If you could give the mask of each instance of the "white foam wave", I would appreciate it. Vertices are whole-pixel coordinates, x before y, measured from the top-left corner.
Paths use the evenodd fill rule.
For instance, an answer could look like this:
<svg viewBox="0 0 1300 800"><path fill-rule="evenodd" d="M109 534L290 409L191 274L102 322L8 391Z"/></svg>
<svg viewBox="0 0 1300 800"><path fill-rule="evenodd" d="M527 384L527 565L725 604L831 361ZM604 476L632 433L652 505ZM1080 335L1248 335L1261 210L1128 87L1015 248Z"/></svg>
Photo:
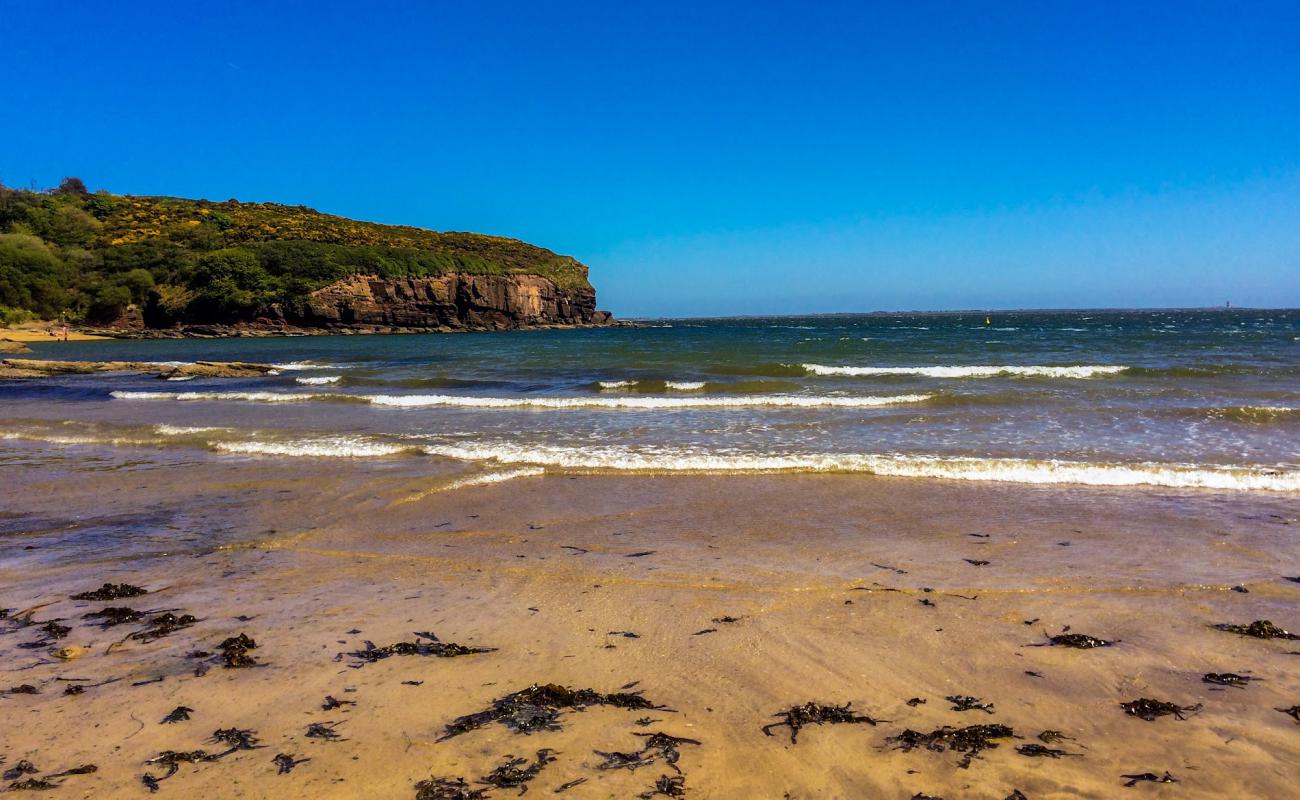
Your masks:
<svg viewBox="0 0 1300 800"><path fill-rule="evenodd" d="M449 491L477 486L488 485L512 480L517 478L539 476L545 474L545 469L541 467L525 467L515 469L476 475L454 481L440 489L440 491Z"/></svg>
<svg viewBox="0 0 1300 800"><path fill-rule="evenodd" d="M783 395L721 396L677 398L673 397L488 397L456 395L371 395L364 398L375 405L409 408L430 407L493 408L497 409L520 408L558 409L582 408L641 409L648 410L665 409L739 407L868 407L927 401L933 396L926 393L890 396L817 396Z"/></svg>
<svg viewBox="0 0 1300 800"><path fill-rule="evenodd" d="M626 388L636 385L639 381L631 380L618 380L616 381L600 381L598 385L603 390L610 390Z"/></svg>
<svg viewBox="0 0 1300 800"><path fill-rule="evenodd" d="M308 361L294 361L296 362L278 363L274 363L270 365L273 369L284 371L296 371L322 369L337 369L340 365L330 364L319 364Z"/></svg>
<svg viewBox="0 0 1300 800"><path fill-rule="evenodd" d="M1247 467L1209 467L1173 464L1098 464L1070 461L929 456L819 453L779 455L722 454L696 450L611 447L566 447L504 443L428 444L424 449L428 454L469 461L493 460L501 463L530 464L564 468L665 473L829 472L864 473L885 476L942 478L952 480L1105 486L1152 486L1235 490L1300 491L1300 473Z"/></svg>
<svg viewBox="0 0 1300 800"><path fill-rule="evenodd" d="M256 402L301 402L330 396L300 393L254 392L164 392L115 390L109 393L114 399L133 400L170 400L185 401L226 400Z"/></svg>
<svg viewBox="0 0 1300 800"><path fill-rule="evenodd" d="M701 390L705 387L705 382L699 381L666 381L665 384L668 389L679 391L696 391Z"/></svg>
<svg viewBox="0 0 1300 800"><path fill-rule="evenodd" d="M175 376L164 379L171 382L180 382L187 381L195 379L196 376L192 375L185 375L181 376Z"/></svg>
<svg viewBox="0 0 1300 800"><path fill-rule="evenodd" d="M165 424L154 425L154 431L159 434L166 436L176 436L200 434L226 430L226 429L218 427L202 426L177 426Z"/></svg>
<svg viewBox="0 0 1300 800"><path fill-rule="evenodd" d="M209 446L221 452L258 455L361 458L397 455L409 451L410 447L355 437L341 437L271 441L210 441Z"/></svg>
<svg viewBox="0 0 1300 800"><path fill-rule="evenodd" d="M301 377L295 378L296 382L303 385L323 385L335 383L341 380L341 376L311 376L309 377Z"/></svg>
<svg viewBox="0 0 1300 800"><path fill-rule="evenodd" d="M109 393L113 398L126 400L235 401L281 403L347 399L367 402L380 406L403 408L446 407L493 409L511 409L522 408L555 409L594 408L651 410L689 408L766 407L814 408L819 407L860 408L922 402L931 399L931 394L911 394L888 396L827 396L771 395L687 397L502 397L459 395L365 395L256 392L160 392L115 390Z"/></svg>
<svg viewBox="0 0 1300 800"><path fill-rule="evenodd" d="M1004 376L1041 377L1083 379L1115 374L1125 371L1129 367L1112 365L1047 366L945 366L911 367L872 367L830 366L815 364L801 364L808 373L820 376L898 376L902 375L938 378L982 378Z"/></svg>

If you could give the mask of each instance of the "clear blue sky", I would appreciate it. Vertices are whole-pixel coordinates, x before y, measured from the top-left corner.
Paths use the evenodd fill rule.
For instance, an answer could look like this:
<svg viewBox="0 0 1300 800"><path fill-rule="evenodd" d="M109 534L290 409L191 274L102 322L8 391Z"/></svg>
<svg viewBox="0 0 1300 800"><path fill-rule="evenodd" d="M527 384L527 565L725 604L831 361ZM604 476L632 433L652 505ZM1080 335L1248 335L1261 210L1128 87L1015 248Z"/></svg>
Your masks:
<svg viewBox="0 0 1300 800"><path fill-rule="evenodd" d="M765 3L656 2L74 3L0 0L0 46L7 76L0 84L0 181L47 186L68 174L117 192L278 201L378 221L517 236L589 263L603 305L624 316L843 311L925 308L1300 304L1300 2L1035 2Z"/></svg>

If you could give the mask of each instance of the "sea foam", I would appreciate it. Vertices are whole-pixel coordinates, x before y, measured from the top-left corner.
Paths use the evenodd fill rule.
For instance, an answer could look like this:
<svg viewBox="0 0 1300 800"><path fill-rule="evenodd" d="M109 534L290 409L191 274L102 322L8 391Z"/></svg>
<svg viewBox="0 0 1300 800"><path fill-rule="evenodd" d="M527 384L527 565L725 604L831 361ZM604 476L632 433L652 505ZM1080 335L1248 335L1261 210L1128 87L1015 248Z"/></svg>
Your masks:
<svg viewBox="0 0 1300 800"><path fill-rule="evenodd" d="M983 378L1003 376L1084 379L1121 373L1129 368L1123 366L1107 365L1055 366L940 366L916 367L872 367L830 366L808 363L800 365L810 374L821 376L916 376L953 379L962 378Z"/></svg>
<svg viewBox="0 0 1300 800"><path fill-rule="evenodd" d="M640 449L612 446L579 448L498 442L425 445L428 454L469 461L492 460L502 463L529 464L575 469L668 473L681 472L708 473L791 472L808 473L865 473L883 476L940 478L951 480L1104 486L1151 486L1237 490L1300 491L1300 473L1247 467L1213 467L1160 463L1114 464L1006 458L985 458L887 454L816 453L796 454L756 454L712 453L700 450Z"/></svg>
<svg viewBox="0 0 1300 800"><path fill-rule="evenodd" d="M113 398L125 400L229 401L280 403L320 400L346 400L367 402L379 406L401 408L445 407L491 409L566 409L589 408L647 410L698 408L790 407L795 408L860 408L922 402L932 399L930 394L911 394L887 396L830 396L774 395L683 397L502 397L459 395L367 395L260 392L162 392L117 390L110 393Z"/></svg>

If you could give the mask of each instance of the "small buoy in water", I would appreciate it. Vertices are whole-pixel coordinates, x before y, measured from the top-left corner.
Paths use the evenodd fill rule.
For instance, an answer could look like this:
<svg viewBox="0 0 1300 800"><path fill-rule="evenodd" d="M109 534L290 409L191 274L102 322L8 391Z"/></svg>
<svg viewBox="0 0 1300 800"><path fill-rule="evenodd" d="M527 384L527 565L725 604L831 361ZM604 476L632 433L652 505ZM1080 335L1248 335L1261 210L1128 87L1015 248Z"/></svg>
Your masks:
<svg viewBox="0 0 1300 800"><path fill-rule="evenodd" d="M991 323L991 321L989 317L986 317L986 325L990 325Z"/></svg>

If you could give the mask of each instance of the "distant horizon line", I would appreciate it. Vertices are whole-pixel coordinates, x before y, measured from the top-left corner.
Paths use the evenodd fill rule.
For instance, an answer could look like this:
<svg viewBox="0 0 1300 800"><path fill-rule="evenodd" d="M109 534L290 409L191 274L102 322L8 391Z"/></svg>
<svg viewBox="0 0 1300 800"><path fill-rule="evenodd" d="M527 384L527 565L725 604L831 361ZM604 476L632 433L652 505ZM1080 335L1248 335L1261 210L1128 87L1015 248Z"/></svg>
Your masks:
<svg viewBox="0 0 1300 800"><path fill-rule="evenodd" d="M931 309L856 311L732 314L621 316L615 318L630 321L683 320L705 320L830 317L869 316L887 316L917 314L940 315L1054 313L1084 313L1189 312L1229 312L1240 311L1263 312L1300 312L1300 307L1211 306L1171 307L1091 307L1069 308Z"/></svg>

